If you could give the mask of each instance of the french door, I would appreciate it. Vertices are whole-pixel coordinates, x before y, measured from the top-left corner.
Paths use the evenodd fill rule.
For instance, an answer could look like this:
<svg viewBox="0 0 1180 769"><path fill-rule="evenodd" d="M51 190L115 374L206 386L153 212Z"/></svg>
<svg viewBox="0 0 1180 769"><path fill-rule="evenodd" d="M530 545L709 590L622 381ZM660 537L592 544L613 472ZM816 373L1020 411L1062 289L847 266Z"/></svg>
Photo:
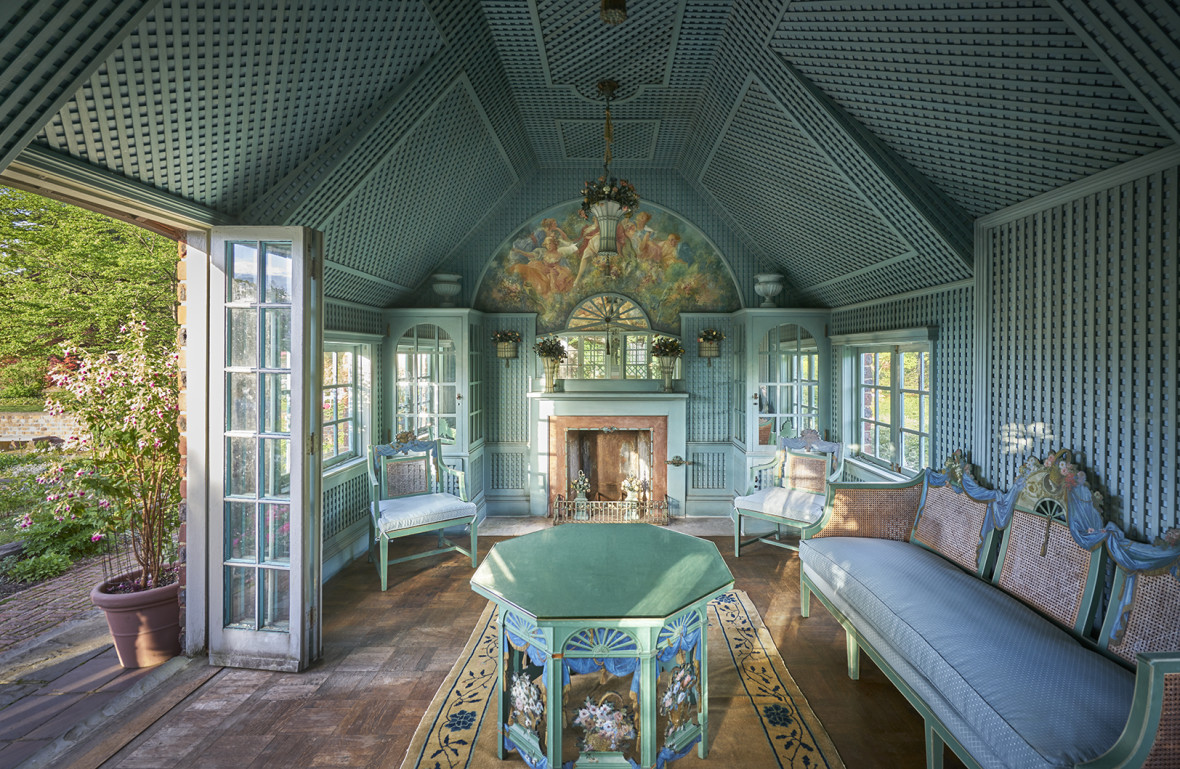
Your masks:
<svg viewBox="0 0 1180 769"><path fill-rule="evenodd" d="M321 654L321 536L319 443L322 340L321 234L298 226L214 228L210 243L209 308L209 429L208 507L209 651L212 664L286 671L300 671Z"/></svg>

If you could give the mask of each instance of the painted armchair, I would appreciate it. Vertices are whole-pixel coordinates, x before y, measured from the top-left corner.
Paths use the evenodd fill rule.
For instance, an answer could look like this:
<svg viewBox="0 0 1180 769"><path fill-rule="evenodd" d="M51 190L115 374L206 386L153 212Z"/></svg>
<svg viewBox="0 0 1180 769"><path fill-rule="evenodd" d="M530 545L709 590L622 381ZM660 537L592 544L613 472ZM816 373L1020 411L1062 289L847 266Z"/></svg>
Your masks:
<svg viewBox="0 0 1180 769"><path fill-rule="evenodd" d="M388 565L452 551L463 553L471 559L473 569L477 564L478 530L477 506L467 500L464 473L442 464L439 440L412 440L407 442L371 445L369 452L369 470L371 493L371 520L370 559L375 546L378 551L376 561L383 592L388 588ZM389 544L394 539L432 531L437 532L438 541L436 549L392 559L388 558ZM470 547L466 549L444 537L446 528L468 527L470 534ZM444 479L448 477L453 479L451 486L457 493L445 491Z"/></svg>

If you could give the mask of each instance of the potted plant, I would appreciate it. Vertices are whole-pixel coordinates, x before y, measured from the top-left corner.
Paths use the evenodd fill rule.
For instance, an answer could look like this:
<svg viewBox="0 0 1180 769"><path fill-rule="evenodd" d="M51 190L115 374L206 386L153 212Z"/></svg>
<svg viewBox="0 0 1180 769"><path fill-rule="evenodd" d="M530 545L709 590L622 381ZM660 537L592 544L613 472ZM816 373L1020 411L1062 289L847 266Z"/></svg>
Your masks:
<svg viewBox="0 0 1180 769"><path fill-rule="evenodd" d="M518 350L518 346L521 341L521 336L518 332L509 330L499 330L492 333L492 338L496 345L497 358L505 359L505 367L509 366L509 360L517 358Z"/></svg>
<svg viewBox="0 0 1180 769"><path fill-rule="evenodd" d="M684 347L678 339L667 336L656 336L651 346L651 355L659 361L663 378L663 392L672 392L672 379L675 361L685 353Z"/></svg>
<svg viewBox="0 0 1180 769"><path fill-rule="evenodd" d="M712 328L708 328L701 331L698 337L698 356L704 358L708 359L708 365L711 366L711 359L719 356L720 352L720 343L725 337L723 333L718 330Z"/></svg>
<svg viewBox="0 0 1180 769"><path fill-rule="evenodd" d="M568 355L564 344L561 339L553 335L549 335L536 341L533 348L537 355L542 359L545 379L544 392L551 393L555 391L557 370L560 364Z"/></svg>
<svg viewBox="0 0 1180 769"><path fill-rule="evenodd" d="M91 591L91 600L104 611L123 667L144 667L160 663L180 652L177 547L180 495L180 450L178 357L173 346L151 346L147 324L134 316L121 330L122 344L118 351L101 354L69 349L77 365L58 367L51 380L61 391L46 404L52 414L70 413L81 424L82 434L68 440L65 448L80 451L82 465L74 474L63 476L61 492L76 504L92 505L101 515L92 539L107 544L106 579Z"/></svg>

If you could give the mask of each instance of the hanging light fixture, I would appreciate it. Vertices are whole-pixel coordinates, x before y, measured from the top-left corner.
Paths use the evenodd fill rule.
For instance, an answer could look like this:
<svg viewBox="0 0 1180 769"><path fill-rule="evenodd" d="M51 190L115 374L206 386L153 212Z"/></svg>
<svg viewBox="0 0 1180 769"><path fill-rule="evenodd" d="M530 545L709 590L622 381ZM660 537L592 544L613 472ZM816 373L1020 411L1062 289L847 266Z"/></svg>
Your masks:
<svg viewBox="0 0 1180 769"><path fill-rule="evenodd" d="M616 25L625 21L627 17L625 0L601 0L600 17L603 22L610 25Z"/></svg>
<svg viewBox="0 0 1180 769"><path fill-rule="evenodd" d="M631 215L638 207L639 197L633 185L624 179L619 179L610 175L611 147L613 136L610 108L610 100L618 86L618 82L611 80L602 80L597 85L598 90L606 99L604 130L605 145L603 175L596 180L587 181L583 187L582 217L587 218L592 214L597 225L599 242L597 252L606 260L605 273L611 276L610 257L618 257L617 231L620 220Z"/></svg>

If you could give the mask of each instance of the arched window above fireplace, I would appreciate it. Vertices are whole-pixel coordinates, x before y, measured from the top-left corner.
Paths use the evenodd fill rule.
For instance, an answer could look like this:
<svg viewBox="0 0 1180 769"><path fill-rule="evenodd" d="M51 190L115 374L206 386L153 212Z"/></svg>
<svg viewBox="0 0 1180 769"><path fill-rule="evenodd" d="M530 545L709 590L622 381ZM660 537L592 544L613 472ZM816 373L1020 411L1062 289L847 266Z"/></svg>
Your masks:
<svg viewBox="0 0 1180 769"><path fill-rule="evenodd" d="M656 379L660 377L659 368L650 354L650 345L655 334L645 311L632 300L620 294L604 293L587 298L572 311L567 322L567 328L558 335L565 343L570 354L562 368L560 376L564 379Z"/></svg>

